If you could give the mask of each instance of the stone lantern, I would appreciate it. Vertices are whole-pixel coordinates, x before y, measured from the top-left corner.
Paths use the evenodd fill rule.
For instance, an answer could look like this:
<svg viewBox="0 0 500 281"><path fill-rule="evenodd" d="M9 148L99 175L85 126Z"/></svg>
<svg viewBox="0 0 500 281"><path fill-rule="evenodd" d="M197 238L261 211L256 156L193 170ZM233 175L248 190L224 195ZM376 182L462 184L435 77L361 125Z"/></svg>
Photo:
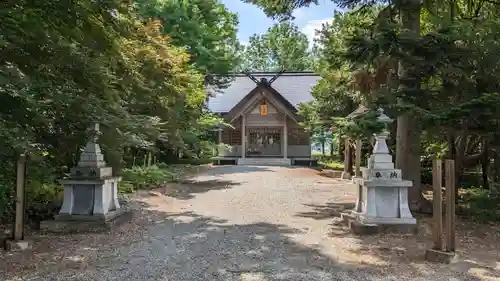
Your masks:
<svg viewBox="0 0 500 281"><path fill-rule="evenodd" d="M394 165L386 141L389 135L386 125L394 121L383 113L383 109L378 109L379 114L378 121L385 124L383 131L379 133L374 134L375 142L373 150L368 162L368 167L362 169L362 177L357 179L358 193L355 209L350 213L343 214L343 219L349 221L351 228L354 232L373 232L384 226L404 226L399 228L402 230L413 229L416 224L416 220L412 215L409 209L408 202L408 188L413 185L411 181L403 180L399 169L394 169Z"/></svg>
<svg viewBox="0 0 500 281"><path fill-rule="evenodd" d="M62 232L80 231L84 231L90 228L108 226L125 213L118 202L118 184L121 178L112 176L112 167L107 167L99 145L97 142L99 134L99 124L95 124L93 129L95 134L94 138L87 143L80 157L77 167L71 169L69 177L60 181L64 186L64 197L61 209L54 221L44 221L41 225L42 230Z"/></svg>

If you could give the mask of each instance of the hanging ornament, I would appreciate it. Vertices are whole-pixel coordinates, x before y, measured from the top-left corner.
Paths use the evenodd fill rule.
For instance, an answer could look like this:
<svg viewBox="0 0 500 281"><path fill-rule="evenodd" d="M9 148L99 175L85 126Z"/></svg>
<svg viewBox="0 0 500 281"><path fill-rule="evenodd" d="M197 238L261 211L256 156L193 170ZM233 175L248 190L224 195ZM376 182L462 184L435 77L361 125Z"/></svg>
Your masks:
<svg viewBox="0 0 500 281"><path fill-rule="evenodd" d="M263 101L260 105L260 115L263 116L267 116L268 114L268 107L266 101Z"/></svg>

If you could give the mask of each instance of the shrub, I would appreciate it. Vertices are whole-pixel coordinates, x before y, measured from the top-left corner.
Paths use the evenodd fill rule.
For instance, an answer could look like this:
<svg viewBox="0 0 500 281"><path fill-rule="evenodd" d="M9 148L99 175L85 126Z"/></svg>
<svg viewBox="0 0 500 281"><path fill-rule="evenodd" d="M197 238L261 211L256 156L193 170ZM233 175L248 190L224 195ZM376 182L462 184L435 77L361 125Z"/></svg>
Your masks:
<svg viewBox="0 0 500 281"><path fill-rule="evenodd" d="M5 223L13 221L14 217L15 204L14 191L13 193L14 188L13 186L5 184L6 183L0 183L0 223Z"/></svg>
<svg viewBox="0 0 500 281"><path fill-rule="evenodd" d="M155 165L144 167L136 166L122 170L123 183L126 187L120 190L124 192L128 191L132 191L135 189L149 189L158 187L168 182L176 181L180 180L179 179L178 171L173 167L159 164L161 165ZM132 185L132 189L126 184Z"/></svg>
<svg viewBox="0 0 500 281"><path fill-rule="evenodd" d="M474 188L467 189L467 193L460 197L460 203L461 212L465 215L471 216L478 220L485 221L500 221L500 198L496 198L491 196L488 190L484 189Z"/></svg>
<svg viewBox="0 0 500 281"><path fill-rule="evenodd" d="M26 196L25 195L26 220L36 222L47 219L51 219L56 214L60 207L62 201L63 187L57 183L57 171L51 169L47 163L43 161L33 161L27 167ZM4 179L0 186L0 223L11 223L14 219L16 198L15 200L16 179L13 177L8 179Z"/></svg>
<svg viewBox="0 0 500 281"><path fill-rule="evenodd" d="M62 203L63 195L63 186L59 184L51 183L41 183L32 183L28 184L26 194L26 215L28 219L37 222L44 220L51 219L56 215L59 210Z"/></svg>

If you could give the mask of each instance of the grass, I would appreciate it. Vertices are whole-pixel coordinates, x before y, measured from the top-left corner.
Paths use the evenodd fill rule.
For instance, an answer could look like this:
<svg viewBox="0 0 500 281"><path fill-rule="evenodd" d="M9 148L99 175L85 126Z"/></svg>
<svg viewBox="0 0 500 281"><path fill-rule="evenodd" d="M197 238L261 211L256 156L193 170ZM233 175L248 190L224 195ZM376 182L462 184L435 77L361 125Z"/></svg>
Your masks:
<svg viewBox="0 0 500 281"><path fill-rule="evenodd" d="M318 163L326 168L332 169L335 170L343 170L344 168L344 164L340 162L332 160L333 161L325 161L327 162L319 161Z"/></svg>
<svg viewBox="0 0 500 281"><path fill-rule="evenodd" d="M318 160L318 164L324 168L327 169L339 170L343 170L344 168L344 164L340 159L338 155L330 156L332 155L324 155L320 152L316 151L313 151L312 154L313 157Z"/></svg>
<svg viewBox="0 0 500 281"><path fill-rule="evenodd" d="M320 151L315 151L315 150L311 152L311 154L313 157L316 156L323 156L322 152Z"/></svg>

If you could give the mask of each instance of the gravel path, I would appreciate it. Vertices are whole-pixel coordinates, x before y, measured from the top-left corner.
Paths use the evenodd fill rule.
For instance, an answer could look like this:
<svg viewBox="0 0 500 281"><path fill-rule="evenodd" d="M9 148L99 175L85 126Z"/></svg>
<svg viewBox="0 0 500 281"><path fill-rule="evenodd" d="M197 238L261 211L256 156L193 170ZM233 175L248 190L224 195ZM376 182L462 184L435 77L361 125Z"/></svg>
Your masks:
<svg viewBox="0 0 500 281"><path fill-rule="evenodd" d="M355 194L354 186L347 181L320 177L312 169L300 168L224 166L213 168L194 177L182 185L164 191L169 196L146 196L139 198L135 204L141 205L133 221L121 229L108 234L66 237L68 252L48 266L17 274L18 280L92 280L217 281L244 280L275 281L354 280L495 280L495 274L486 270L482 276L443 266L431 265L415 258L423 253L426 245L417 238L378 236L372 237L367 240L349 234L344 228L332 223L343 206L351 207ZM407 248L409 242L416 246L418 250Z"/></svg>

